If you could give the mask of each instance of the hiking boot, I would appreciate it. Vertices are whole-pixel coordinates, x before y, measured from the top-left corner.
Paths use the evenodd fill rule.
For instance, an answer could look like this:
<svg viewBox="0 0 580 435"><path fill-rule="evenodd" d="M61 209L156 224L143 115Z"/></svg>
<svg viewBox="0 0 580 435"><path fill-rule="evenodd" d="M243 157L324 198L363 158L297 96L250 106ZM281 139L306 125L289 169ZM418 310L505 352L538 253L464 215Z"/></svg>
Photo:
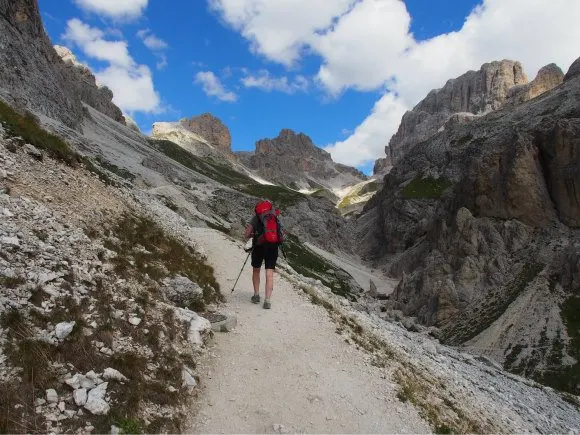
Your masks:
<svg viewBox="0 0 580 435"><path fill-rule="evenodd" d="M264 301L263 308L265 309L269 309L271 308L271 304L270 301L266 301L268 300Z"/></svg>
<svg viewBox="0 0 580 435"><path fill-rule="evenodd" d="M251 298L251 302L255 304L258 304L260 301L260 295L258 294L254 294Z"/></svg>

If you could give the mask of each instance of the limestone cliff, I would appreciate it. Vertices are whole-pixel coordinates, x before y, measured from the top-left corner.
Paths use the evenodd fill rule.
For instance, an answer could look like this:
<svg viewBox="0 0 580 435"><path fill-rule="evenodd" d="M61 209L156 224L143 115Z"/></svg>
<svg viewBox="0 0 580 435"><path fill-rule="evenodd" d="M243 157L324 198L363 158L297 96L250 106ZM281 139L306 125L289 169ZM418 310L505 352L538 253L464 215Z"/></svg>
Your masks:
<svg viewBox="0 0 580 435"><path fill-rule="evenodd" d="M384 179L384 187L369 203L358 223L361 252L378 263L386 264L391 274L403 278L386 307L397 309L425 324L440 327L442 339L455 345L469 340L472 345L489 349L488 353L517 372L535 376L561 388L578 393L577 361L580 357L575 332L568 314L580 294L580 109L580 76L572 67L562 85L527 102L467 120L460 116L451 117L440 131L409 150ZM553 370L554 363L558 368L553 379L543 379L545 370Z"/></svg>

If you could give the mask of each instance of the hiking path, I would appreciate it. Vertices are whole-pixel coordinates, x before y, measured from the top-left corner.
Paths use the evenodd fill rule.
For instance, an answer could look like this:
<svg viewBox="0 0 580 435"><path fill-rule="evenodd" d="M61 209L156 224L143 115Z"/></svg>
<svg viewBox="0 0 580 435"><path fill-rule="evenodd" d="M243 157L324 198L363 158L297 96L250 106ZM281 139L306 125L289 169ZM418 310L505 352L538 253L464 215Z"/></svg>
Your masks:
<svg viewBox="0 0 580 435"><path fill-rule="evenodd" d="M396 397L397 388L385 370L371 365L369 355L346 342L336 331L337 327L323 307L314 304L292 283L276 272L271 311L249 301L252 294L251 267L248 260L234 294L231 289L247 254L242 250L241 245L215 230L198 228L193 230L193 235L215 270L215 275L228 301L219 311L236 313L238 326L231 333L217 333L209 345L209 350L197 367L201 380L201 390L186 431L200 433L420 433L430 432L430 428L410 404L400 402Z"/></svg>

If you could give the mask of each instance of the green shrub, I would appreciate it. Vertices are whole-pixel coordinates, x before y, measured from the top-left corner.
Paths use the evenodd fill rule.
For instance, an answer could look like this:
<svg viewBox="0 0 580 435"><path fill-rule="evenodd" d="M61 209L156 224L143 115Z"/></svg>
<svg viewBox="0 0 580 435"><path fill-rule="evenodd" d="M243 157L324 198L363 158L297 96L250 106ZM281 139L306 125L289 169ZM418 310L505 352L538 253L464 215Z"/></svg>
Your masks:
<svg viewBox="0 0 580 435"><path fill-rule="evenodd" d="M113 233L121 242L117 245L113 245L109 242L105 243L107 248L116 251L118 255L113 260L117 273L143 279L145 273L152 279L158 282L169 276L182 275L195 282L202 288L205 302L210 303L223 300L219 285L215 278L213 268L207 264L204 258L192 248L175 238L166 234L164 230L151 219L127 214L114 226ZM145 250L134 250L139 244Z"/></svg>
<svg viewBox="0 0 580 435"><path fill-rule="evenodd" d="M402 192L405 199L438 199L446 189L453 184L447 179L443 177L436 179L429 177L423 178L418 176L406 186L404 188Z"/></svg>
<svg viewBox="0 0 580 435"><path fill-rule="evenodd" d="M29 113L22 115L17 112L4 102L0 100L0 121L8 132L14 136L20 136L27 142L45 151L52 157L70 164L74 164L79 160L76 154L67 143L57 136L48 132L40 127L37 121L33 115Z"/></svg>
<svg viewBox="0 0 580 435"><path fill-rule="evenodd" d="M304 276L320 280L322 284L331 289L332 292L341 296L349 298L352 301L356 300L351 285L348 274L324 258L309 249L301 243L297 237L291 234L287 234L283 247L287 262L297 272Z"/></svg>

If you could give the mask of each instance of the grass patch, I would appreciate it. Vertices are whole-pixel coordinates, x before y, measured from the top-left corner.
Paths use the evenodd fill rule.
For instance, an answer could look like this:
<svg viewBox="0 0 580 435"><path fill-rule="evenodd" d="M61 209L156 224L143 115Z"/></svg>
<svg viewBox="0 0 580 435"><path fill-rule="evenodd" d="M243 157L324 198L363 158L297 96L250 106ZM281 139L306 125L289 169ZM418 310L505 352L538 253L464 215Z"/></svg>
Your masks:
<svg viewBox="0 0 580 435"><path fill-rule="evenodd" d="M14 289L18 287L18 286L26 283L26 279L24 277L18 276L14 277L0 276L0 286L3 286L10 289Z"/></svg>
<svg viewBox="0 0 580 435"><path fill-rule="evenodd" d="M159 283L166 277L178 275L184 276L197 283L202 289L205 303L222 302L224 299L214 275L214 270L198 252L175 238L166 234L162 228L149 218L126 214L113 228L113 232L119 241L118 245L108 241L104 244L108 249L116 251L117 255L112 261L118 274L128 277L133 277L139 280L145 279L144 274ZM141 249L135 249L138 245Z"/></svg>
<svg viewBox="0 0 580 435"><path fill-rule="evenodd" d="M301 193L282 186L256 184L258 183L252 183L239 188L240 191L262 199L267 199L271 201L279 207L288 207L294 205L308 197Z"/></svg>
<svg viewBox="0 0 580 435"><path fill-rule="evenodd" d="M403 403L408 402L417 407L421 415L430 423L434 430L434 433L442 434L459 433L479 433L494 432L493 430L482 428L474 421L472 420L448 398L437 399L438 395L436 393L434 384L409 368L398 368L394 374L394 378L399 387L397 394L397 398Z"/></svg>
<svg viewBox="0 0 580 435"><path fill-rule="evenodd" d="M346 196L337 204L337 208L341 209L353 204L357 201L354 201L364 195L371 193L376 193L379 189L382 184L375 180L368 183L362 184L353 190L350 194Z"/></svg>
<svg viewBox="0 0 580 435"><path fill-rule="evenodd" d="M258 183L250 177L236 170L230 166L210 157L198 157L173 142L166 140L149 139L149 143L153 148L157 150L186 167L210 178L222 184L233 188L241 192L257 197L271 200L281 207L286 207L305 199L305 195L282 186L263 185Z"/></svg>
<svg viewBox="0 0 580 435"><path fill-rule="evenodd" d="M119 167L105 160L98 155L96 158L98 164L105 169L115 174L123 179L133 182L136 178L134 174L127 170Z"/></svg>
<svg viewBox="0 0 580 435"><path fill-rule="evenodd" d="M140 420L123 418L116 421L116 426L119 427L121 434L139 434L143 433L143 424Z"/></svg>
<svg viewBox="0 0 580 435"><path fill-rule="evenodd" d="M347 298L352 301L356 300L351 285L352 277L344 271L312 251L302 244L296 236L288 233L286 236L283 247L286 258L290 266L297 272L304 276L319 280L334 293Z"/></svg>
<svg viewBox="0 0 580 435"><path fill-rule="evenodd" d="M150 146L186 167L204 175L221 183L232 187L244 184L251 184L256 182L249 177L235 170L230 166L211 158L203 158L196 156L175 143L167 140L151 139L148 139Z"/></svg>
<svg viewBox="0 0 580 435"><path fill-rule="evenodd" d="M20 114L4 102L0 100L0 121L11 135L22 137L25 142L29 143L46 152L52 157L68 164L72 165L78 162L78 158L76 154L67 143L57 136L52 134L41 128L35 116L30 113L23 115Z"/></svg>
<svg viewBox="0 0 580 435"><path fill-rule="evenodd" d="M402 194L405 199L436 199L440 198L443 192L453 184L443 176L437 179L430 177L423 178L418 176L403 188Z"/></svg>

